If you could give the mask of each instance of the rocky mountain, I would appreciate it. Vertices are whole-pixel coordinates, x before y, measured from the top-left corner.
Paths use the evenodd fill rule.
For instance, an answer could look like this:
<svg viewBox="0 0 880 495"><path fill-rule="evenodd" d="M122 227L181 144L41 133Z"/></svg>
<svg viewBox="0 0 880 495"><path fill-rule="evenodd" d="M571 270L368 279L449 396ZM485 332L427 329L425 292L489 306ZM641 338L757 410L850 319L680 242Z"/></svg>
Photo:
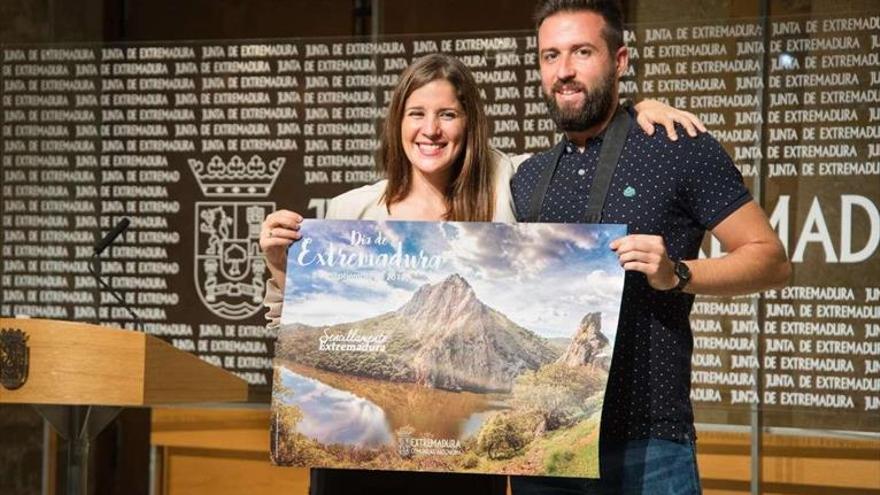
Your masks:
<svg viewBox="0 0 880 495"><path fill-rule="evenodd" d="M437 284L427 284L419 288L408 302L397 310L366 320L319 328L299 326L294 330L285 329L280 333L276 353L281 358L324 369L375 378L414 382L431 387L453 390L488 391L510 391L515 378L525 370L534 370L557 359L560 353L544 339L519 326L504 315L482 303L466 280L458 275L452 275ZM345 335L355 331L359 336L386 335L386 352L316 352L321 335Z"/></svg>
<svg viewBox="0 0 880 495"><path fill-rule="evenodd" d="M564 353L556 361L572 367L583 366L593 366L608 371L610 367L612 350L608 340L601 332L601 313L588 313L582 320L575 334Z"/></svg>
<svg viewBox="0 0 880 495"><path fill-rule="evenodd" d="M558 354L540 337L517 325L502 314L479 301L470 285L460 276L452 275L439 284L422 286L411 300L397 312L410 321L420 342L413 356L412 366L416 373L416 381L431 386L448 389L509 390L516 376L528 369L532 370L552 361Z"/></svg>
<svg viewBox="0 0 880 495"><path fill-rule="evenodd" d="M397 311L398 314L422 325L435 321L447 323L455 323L460 319L466 319L480 316L487 308L477 298L473 290L465 279L458 274L454 274L438 284L425 284L416 291L408 302Z"/></svg>

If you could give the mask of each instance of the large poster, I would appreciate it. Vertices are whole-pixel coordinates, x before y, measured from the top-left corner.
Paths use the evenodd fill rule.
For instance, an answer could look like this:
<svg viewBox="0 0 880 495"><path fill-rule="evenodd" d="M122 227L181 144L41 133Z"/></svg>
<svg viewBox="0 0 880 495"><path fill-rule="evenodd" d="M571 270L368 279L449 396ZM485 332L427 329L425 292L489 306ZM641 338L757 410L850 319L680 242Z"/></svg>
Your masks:
<svg viewBox="0 0 880 495"><path fill-rule="evenodd" d="M283 465L367 469L443 471L598 477L599 420L616 332L623 287L623 271L608 243L627 232L622 225L499 224L495 223L327 221L306 220L302 226L303 238L289 249L285 299L274 364L272 451L273 462Z"/></svg>

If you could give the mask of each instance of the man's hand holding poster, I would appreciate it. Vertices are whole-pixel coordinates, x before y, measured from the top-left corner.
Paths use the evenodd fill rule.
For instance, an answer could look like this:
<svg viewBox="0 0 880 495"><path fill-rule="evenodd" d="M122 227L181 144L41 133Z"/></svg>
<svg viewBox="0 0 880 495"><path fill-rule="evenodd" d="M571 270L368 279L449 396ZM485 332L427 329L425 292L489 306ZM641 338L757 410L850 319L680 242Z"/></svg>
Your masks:
<svg viewBox="0 0 880 495"><path fill-rule="evenodd" d="M276 464L317 467L598 477L599 420L616 331L624 274L608 244L627 232L621 225L334 221L306 220L302 225L302 239L290 248L281 327L277 340L273 394L272 455Z"/></svg>

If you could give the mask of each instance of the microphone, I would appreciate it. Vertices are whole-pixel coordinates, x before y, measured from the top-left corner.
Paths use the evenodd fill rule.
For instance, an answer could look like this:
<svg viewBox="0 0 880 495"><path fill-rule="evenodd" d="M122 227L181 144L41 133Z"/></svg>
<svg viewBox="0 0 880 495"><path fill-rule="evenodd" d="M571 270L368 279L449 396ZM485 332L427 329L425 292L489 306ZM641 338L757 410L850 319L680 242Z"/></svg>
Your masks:
<svg viewBox="0 0 880 495"><path fill-rule="evenodd" d="M115 227L98 242L94 247L94 256L100 255L113 241L129 227L130 223L129 218L124 218L117 223Z"/></svg>

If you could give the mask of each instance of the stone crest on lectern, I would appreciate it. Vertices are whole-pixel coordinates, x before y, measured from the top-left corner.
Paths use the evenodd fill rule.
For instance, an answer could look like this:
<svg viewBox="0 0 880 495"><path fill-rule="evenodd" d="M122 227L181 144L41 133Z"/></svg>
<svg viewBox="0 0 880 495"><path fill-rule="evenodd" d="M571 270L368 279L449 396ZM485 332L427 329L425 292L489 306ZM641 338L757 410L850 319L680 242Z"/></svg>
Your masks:
<svg viewBox="0 0 880 495"><path fill-rule="evenodd" d="M24 331L16 329L2 329L0 332L0 385L9 390L14 390L19 388L25 384L28 376L29 360L29 349L27 345L28 336Z"/></svg>

